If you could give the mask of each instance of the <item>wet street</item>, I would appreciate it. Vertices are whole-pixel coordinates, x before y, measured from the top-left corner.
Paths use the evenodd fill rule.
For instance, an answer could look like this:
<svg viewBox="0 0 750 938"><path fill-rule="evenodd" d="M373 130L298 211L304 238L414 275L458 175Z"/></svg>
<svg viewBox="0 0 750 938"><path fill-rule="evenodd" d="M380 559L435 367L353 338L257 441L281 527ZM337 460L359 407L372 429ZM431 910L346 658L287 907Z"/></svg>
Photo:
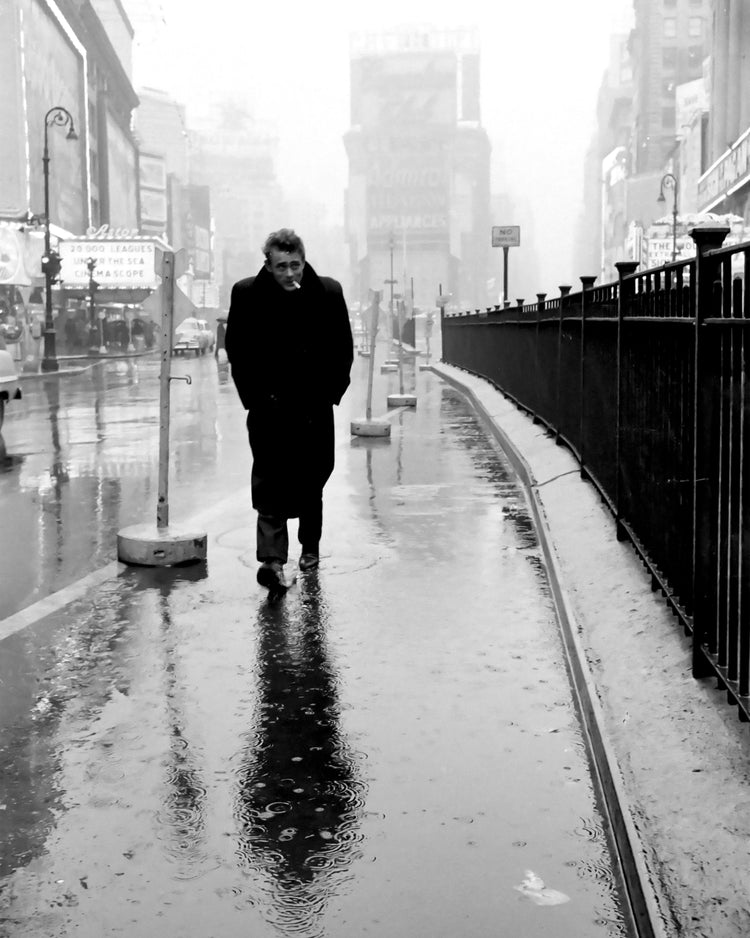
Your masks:
<svg viewBox="0 0 750 938"><path fill-rule="evenodd" d="M132 937L458 938L626 938L627 930L568 677L545 570L524 497L504 458L461 395L431 373L408 373L417 390L418 408L393 412L391 441L350 438L349 421L364 414L366 360L356 359L353 385L337 414L337 468L327 488L321 570L301 575L286 597L273 603L255 582L254 519L249 503L249 453L237 394L211 358L174 363L173 374L190 373L194 384L173 383L171 520L198 518L209 534L208 564L173 571L123 568L41 619L0 632L0 913L1 938ZM0 620L114 561L117 529L155 516L158 433L156 360L99 365L79 375L24 384L24 400L6 418L0 491L7 562L0 573ZM373 409L379 417L399 378L377 375Z"/></svg>

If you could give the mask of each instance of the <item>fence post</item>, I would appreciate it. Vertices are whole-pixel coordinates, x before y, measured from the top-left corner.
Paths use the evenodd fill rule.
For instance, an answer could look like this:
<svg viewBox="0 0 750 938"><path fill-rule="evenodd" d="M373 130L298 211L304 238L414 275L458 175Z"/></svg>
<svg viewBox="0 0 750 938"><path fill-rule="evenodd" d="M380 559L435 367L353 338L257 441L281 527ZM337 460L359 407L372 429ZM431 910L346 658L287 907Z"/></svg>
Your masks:
<svg viewBox="0 0 750 938"><path fill-rule="evenodd" d="M587 294L593 287L596 277L588 275L579 277L582 285L581 300L580 366L579 383L580 402L579 409L579 457L581 478L588 478L588 474L585 468L586 453L585 438L586 428L585 424L586 416L585 398L586 388L586 312L589 298Z"/></svg>
<svg viewBox="0 0 750 938"><path fill-rule="evenodd" d="M712 564L711 535L712 522L711 509L715 499L716 463L716 430L713 412L718 404L716 383L713 378L714 369L707 357L704 322L713 313L713 291L719 263L710 253L721 246L729 230L728 226L707 226L694 228L689 231L696 245L696 275L694 328L693 407L693 471L692 486L693 516L691 586L693 623L692 646L692 673L695 678L705 677L712 671L703 652L709 633L709 624L715 616L716 581L711 575Z"/></svg>
<svg viewBox="0 0 750 938"><path fill-rule="evenodd" d="M537 293L536 319L535 328L535 340L536 392L535 411L541 418L542 404L542 375L540 339L540 322L546 293Z"/></svg>
<svg viewBox="0 0 750 938"><path fill-rule="evenodd" d="M639 265L637 261L622 261L615 264L618 274L617 332L616 345L616 417L615 488L616 536L619 541L625 540L627 536L623 526L622 448L623 428L622 410L623 406L623 320L634 293L634 281L628 278L634 273Z"/></svg>
<svg viewBox="0 0 750 938"><path fill-rule="evenodd" d="M562 396L561 392L562 374L562 348L563 316L565 300L568 296L572 288L570 285L562 285L558 287L560 292L559 307L558 332L557 347L557 372L556 395L556 403L557 411L555 440L556 444L560 444L562 418Z"/></svg>

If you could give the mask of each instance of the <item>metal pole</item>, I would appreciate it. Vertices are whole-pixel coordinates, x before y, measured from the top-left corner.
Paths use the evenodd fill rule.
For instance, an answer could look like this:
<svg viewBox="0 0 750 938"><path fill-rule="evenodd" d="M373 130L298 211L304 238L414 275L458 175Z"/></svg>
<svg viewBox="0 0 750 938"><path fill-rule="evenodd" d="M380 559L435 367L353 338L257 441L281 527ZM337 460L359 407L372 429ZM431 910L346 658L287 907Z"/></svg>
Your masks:
<svg viewBox="0 0 750 938"><path fill-rule="evenodd" d="M107 352L107 347L104 338L104 324L106 313L102 308L98 314L99 318L99 331L100 341L99 354L104 356Z"/></svg>
<svg viewBox="0 0 750 938"><path fill-rule="evenodd" d="M678 206L678 184L676 176L674 176L673 195L673 226L672 249L672 262L676 262L677 250L676 246L677 228Z"/></svg>
<svg viewBox="0 0 750 938"><path fill-rule="evenodd" d="M59 370L59 364L56 358L56 340L52 311L52 276L48 263L44 272L45 284L45 316L44 353L41 365L42 372L51 372ZM51 251L50 220L49 167L48 129L47 116L45 114L43 159L45 231L45 239L44 246L45 256L49 259Z"/></svg>
<svg viewBox="0 0 750 938"><path fill-rule="evenodd" d="M402 299L398 301L398 325L399 335L398 358L399 382L399 392L402 396L404 393L403 356L403 323L404 301Z"/></svg>
<svg viewBox="0 0 750 938"><path fill-rule="evenodd" d="M394 247L394 241L393 234L391 234L389 245L390 247L390 278L389 283L390 289L389 312L390 317L389 330L392 334L393 313L394 283L394 259L393 255Z"/></svg>
<svg viewBox="0 0 750 938"><path fill-rule="evenodd" d="M378 326L379 304L379 293L376 292L372 304L371 325L370 330L371 334L369 364L368 365L368 380L366 410L366 419L369 423L372 418L372 406L373 384L375 352L376 340Z"/></svg>
<svg viewBox="0 0 750 938"><path fill-rule="evenodd" d="M159 468L158 473L157 529L168 527L169 521L168 489L169 477L169 434L170 412L170 374L174 304L174 253L165 251L162 256L161 271L162 282L161 339L160 400Z"/></svg>
<svg viewBox="0 0 750 938"><path fill-rule="evenodd" d="M95 259L90 257L87 261L87 266L89 273L89 295L88 299L89 303L89 323L92 330L95 326L94 271L97 263Z"/></svg>
<svg viewBox="0 0 750 938"><path fill-rule="evenodd" d="M503 270L503 296L504 302L509 302L508 281L509 249L509 245L503 245L503 252L504 263Z"/></svg>

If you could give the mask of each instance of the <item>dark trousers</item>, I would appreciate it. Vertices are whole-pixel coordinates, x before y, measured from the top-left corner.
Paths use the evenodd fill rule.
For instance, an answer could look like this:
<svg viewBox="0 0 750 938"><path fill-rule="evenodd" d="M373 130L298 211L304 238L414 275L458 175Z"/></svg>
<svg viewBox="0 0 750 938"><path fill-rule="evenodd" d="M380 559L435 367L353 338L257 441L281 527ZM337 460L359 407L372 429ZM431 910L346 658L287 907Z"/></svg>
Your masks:
<svg viewBox="0 0 750 938"><path fill-rule="evenodd" d="M286 563L288 559L289 541L287 523L288 519L280 516L259 514L257 520L257 559L261 562L275 560ZM303 551L317 552L322 530L322 491L319 496L307 503L299 516L298 539Z"/></svg>

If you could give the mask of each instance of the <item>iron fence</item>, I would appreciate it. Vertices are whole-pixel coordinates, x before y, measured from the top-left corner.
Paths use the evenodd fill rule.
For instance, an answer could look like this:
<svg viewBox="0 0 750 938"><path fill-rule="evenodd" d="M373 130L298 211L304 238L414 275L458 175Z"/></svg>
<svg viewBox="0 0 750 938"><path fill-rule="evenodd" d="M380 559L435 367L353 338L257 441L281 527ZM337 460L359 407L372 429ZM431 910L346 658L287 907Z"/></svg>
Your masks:
<svg viewBox="0 0 750 938"><path fill-rule="evenodd" d="M636 262L619 262L617 282L595 287L593 277L582 277L580 290L563 285L557 298L539 294L535 302L442 316L443 361L486 378L570 449L614 516L618 538L630 540L650 571L653 589L661 590L692 640L694 677L715 676L744 721L750 720L750 486L744 487L750 468L750 383L747 377L750 317L750 243L722 248L728 228L703 226L693 229L697 257L638 273Z"/></svg>

